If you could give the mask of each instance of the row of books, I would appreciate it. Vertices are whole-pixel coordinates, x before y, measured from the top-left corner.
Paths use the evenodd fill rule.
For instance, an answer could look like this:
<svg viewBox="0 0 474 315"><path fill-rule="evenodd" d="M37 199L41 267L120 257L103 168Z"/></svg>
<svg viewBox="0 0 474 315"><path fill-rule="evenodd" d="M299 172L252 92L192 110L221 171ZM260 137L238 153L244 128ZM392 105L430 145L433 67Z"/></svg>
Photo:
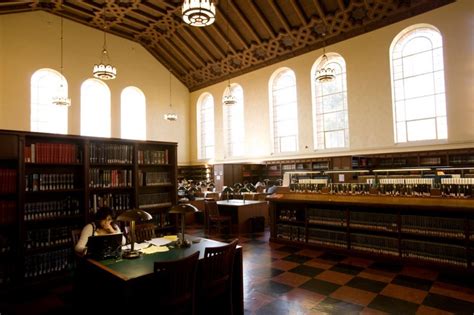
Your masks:
<svg viewBox="0 0 474 315"><path fill-rule="evenodd" d="M347 226L346 218L345 215L345 211L341 210L333 209L325 209L311 208L307 210L308 222L310 224L318 224L334 226Z"/></svg>
<svg viewBox="0 0 474 315"><path fill-rule="evenodd" d="M165 184L171 184L169 174L169 172L149 172L139 171L138 178L139 186L157 186Z"/></svg>
<svg viewBox="0 0 474 315"><path fill-rule="evenodd" d="M401 230L402 232L426 235L444 237L448 237L461 239L465 239L465 222L464 218L453 218L412 215L401 215Z"/></svg>
<svg viewBox="0 0 474 315"><path fill-rule="evenodd" d="M128 193L109 193L97 194L97 193L91 195L89 202L89 209L90 213L95 214L100 207L108 207L116 211L122 211L130 209L132 204L131 199L131 195Z"/></svg>
<svg viewBox="0 0 474 315"><path fill-rule="evenodd" d="M164 150L138 150L138 164L143 165L150 165L165 164L169 164L168 148Z"/></svg>
<svg viewBox="0 0 474 315"><path fill-rule="evenodd" d="M12 193L16 192L17 172L17 170L13 169L6 169L2 168L1 170L0 168L0 193Z"/></svg>
<svg viewBox="0 0 474 315"><path fill-rule="evenodd" d="M10 283L11 283L13 275L14 275L14 266L13 264L5 263L4 264L0 264L0 286L7 285Z"/></svg>
<svg viewBox="0 0 474 315"><path fill-rule="evenodd" d="M304 213L300 214L297 215L297 211L295 210L283 210L283 209L279 211L278 218L279 221L287 221L291 222L298 221L303 221L304 215Z"/></svg>
<svg viewBox="0 0 474 315"><path fill-rule="evenodd" d="M370 251L374 253L386 255L392 255L399 256L398 246L399 248L398 238L385 237L381 236L371 235L365 234L351 233L350 237L351 243L351 248L358 250Z"/></svg>
<svg viewBox="0 0 474 315"><path fill-rule="evenodd" d="M0 252L1 254L5 254L10 252L12 248L12 239L11 235L0 234Z"/></svg>
<svg viewBox="0 0 474 315"><path fill-rule="evenodd" d="M155 213L157 214L152 214L153 219L152 220L157 227L160 228L171 226L172 224L170 220L170 217L168 213Z"/></svg>
<svg viewBox="0 0 474 315"><path fill-rule="evenodd" d="M25 258L24 272L24 276L26 279L33 278L66 270L72 269L73 265L73 257L72 248L67 248L69 249L65 249L27 256Z"/></svg>
<svg viewBox="0 0 474 315"><path fill-rule="evenodd" d="M92 188L117 188L132 187L133 179L132 174L132 170L118 169L111 170L107 170L96 168L90 168L89 171L89 180L90 178L89 187Z"/></svg>
<svg viewBox="0 0 474 315"><path fill-rule="evenodd" d="M133 164L133 145L118 144L94 143L90 143L89 158L90 163L95 164Z"/></svg>
<svg viewBox="0 0 474 315"><path fill-rule="evenodd" d="M24 208L24 221L33 221L48 220L56 218L71 216L76 216L80 214L80 201L70 197L66 197L68 198L57 200L38 202L29 202L25 203Z"/></svg>
<svg viewBox="0 0 474 315"><path fill-rule="evenodd" d="M443 244L423 241L411 240L402 240L402 256L407 257L433 261L433 262L446 263L460 266L467 267L467 256L466 247L449 244Z"/></svg>
<svg viewBox="0 0 474 315"><path fill-rule="evenodd" d="M366 212L350 211L350 227L359 228L367 228L373 230L383 231L398 232L397 218L397 214L386 213Z"/></svg>
<svg viewBox="0 0 474 315"><path fill-rule="evenodd" d="M347 248L347 233L338 231L327 230L314 228L308 228L308 243L327 245Z"/></svg>
<svg viewBox="0 0 474 315"><path fill-rule="evenodd" d="M305 242L306 238L306 235L304 227L301 227L290 225L277 224L277 238L301 242Z"/></svg>
<svg viewBox="0 0 474 315"><path fill-rule="evenodd" d="M12 200L0 200L0 224L11 224L15 222L16 221L16 217L17 207L16 201Z"/></svg>
<svg viewBox="0 0 474 315"><path fill-rule="evenodd" d="M55 191L60 190L75 189L75 183L74 181L75 177L74 173L48 173L40 174L34 173L36 174L31 174L25 175L25 191L29 192L42 191Z"/></svg>
<svg viewBox="0 0 474 315"><path fill-rule="evenodd" d="M168 192L164 192L162 193L144 194L140 194L138 198L139 207L142 208L158 206L169 204L171 204L170 194Z"/></svg>
<svg viewBox="0 0 474 315"><path fill-rule="evenodd" d="M41 248L59 245L72 244L72 237L71 230L80 228L82 227L76 226L63 226L54 228L40 229L28 230L26 233L26 239L24 245L26 249L30 249Z"/></svg>
<svg viewBox="0 0 474 315"><path fill-rule="evenodd" d="M69 164L82 163L82 152L79 146L75 144L65 143L33 143L24 147L24 159L26 163L36 163L59 164Z"/></svg>

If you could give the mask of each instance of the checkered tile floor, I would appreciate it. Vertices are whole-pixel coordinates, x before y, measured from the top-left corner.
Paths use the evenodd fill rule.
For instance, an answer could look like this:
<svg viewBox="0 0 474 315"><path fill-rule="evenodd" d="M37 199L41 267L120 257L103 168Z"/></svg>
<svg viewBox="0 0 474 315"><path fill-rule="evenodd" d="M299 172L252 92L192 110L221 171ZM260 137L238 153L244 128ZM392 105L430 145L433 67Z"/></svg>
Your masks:
<svg viewBox="0 0 474 315"><path fill-rule="evenodd" d="M451 273L444 271L377 261L338 254L322 250L311 250L268 242L269 232L253 236L239 237L239 242L243 247L244 287L244 305L246 314L385 314L474 314L474 279L473 275ZM195 234L203 236L199 230L194 230Z"/></svg>

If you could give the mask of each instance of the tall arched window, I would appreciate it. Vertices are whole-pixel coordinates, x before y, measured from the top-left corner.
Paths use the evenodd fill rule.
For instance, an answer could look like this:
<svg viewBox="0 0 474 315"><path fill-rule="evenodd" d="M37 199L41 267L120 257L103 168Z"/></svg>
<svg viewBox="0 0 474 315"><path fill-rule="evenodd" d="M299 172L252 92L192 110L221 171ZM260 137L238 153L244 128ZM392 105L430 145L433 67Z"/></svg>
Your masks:
<svg viewBox="0 0 474 315"><path fill-rule="evenodd" d="M348 110L347 101L346 67L344 59L340 55L332 53L327 53L328 62L321 66L321 57L315 62L311 75L313 83L313 120L314 142L314 148L318 150L334 148L345 148L349 146ZM334 69L336 78L329 82L319 82L314 79L316 72L322 66Z"/></svg>
<svg viewBox="0 0 474 315"><path fill-rule="evenodd" d="M198 143L198 159L210 159L214 158L215 145L214 126L214 100L211 94L205 93L199 98L198 102L197 111Z"/></svg>
<svg viewBox="0 0 474 315"><path fill-rule="evenodd" d="M131 86L124 89L121 94L121 137L127 139L131 139L146 140L146 101L145 96L142 91L138 88Z"/></svg>
<svg viewBox="0 0 474 315"><path fill-rule="evenodd" d="M243 92L243 88L239 85L235 84L230 87L232 95L237 99L237 103L233 105L223 105L223 121L224 133L225 155L226 157L241 156L244 154L244 115ZM224 95L228 95L228 88L226 88Z"/></svg>
<svg viewBox="0 0 474 315"><path fill-rule="evenodd" d="M399 143L422 140L447 139L447 125L445 91L444 70L442 37L439 31L432 25L415 25L405 29L397 35L392 43L390 52L391 56L392 95L394 118L395 142Z"/></svg>
<svg viewBox="0 0 474 315"><path fill-rule="evenodd" d="M88 136L107 137L111 137L111 97L110 90L106 84L102 81L97 79L88 79L81 85L81 135Z"/></svg>
<svg viewBox="0 0 474 315"><path fill-rule="evenodd" d="M275 153L286 152L296 152L298 147L298 128L296 78L294 72L290 69L284 68L275 73L270 81L270 100L271 125L274 144L273 149Z"/></svg>
<svg viewBox="0 0 474 315"><path fill-rule="evenodd" d="M31 125L31 131L40 132L45 132L63 134L67 134L68 130L68 108L63 106L53 105L52 102L53 97L58 95L67 97L68 93L68 85L66 79L58 72L52 69L48 69L44 68L36 71L31 78L31 105L30 103L31 113L30 117ZM63 79L63 89L59 88Z"/></svg>

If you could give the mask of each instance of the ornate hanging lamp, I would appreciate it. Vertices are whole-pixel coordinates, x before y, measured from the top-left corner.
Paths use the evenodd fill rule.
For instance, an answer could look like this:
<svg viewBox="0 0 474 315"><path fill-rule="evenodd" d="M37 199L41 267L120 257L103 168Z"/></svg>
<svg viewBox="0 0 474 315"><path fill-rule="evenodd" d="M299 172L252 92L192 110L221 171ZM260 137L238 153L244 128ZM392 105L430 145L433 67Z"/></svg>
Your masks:
<svg viewBox="0 0 474 315"><path fill-rule="evenodd" d="M172 110L172 102L171 83L171 71L169 71L169 92L170 110L168 113L164 114L164 119L168 121L175 121L178 119L178 115Z"/></svg>
<svg viewBox="0 0 474 315"><path fill-rule="evenodd" d="M111 80L116 78L117 74L117 70L110 62L110 58L107 50L106 39L106 27L107 29L105 14L105 3L104 5L104 10L103 15L104 23L104 27L103 38L104 36L103 44L103 48L101 52L100 63L94 65L93 70L93 77L103 80Z"/></svg>
<svg viewBox="0 0 474 315"><path fill-rule="evenodd" d="M182 17L184 22L192 26L201 27L207 26L212 24L215 20L216 12L215 6L212 0L184 0L182 7Z"/></svg>
<svg viewBox="0 0 474 315"><path fill-rule="evenodd" d="M71 99L66 95L68 94L64 84L65 80L63 73L63 19L61 16L60 25L61 30L60 41L60 73L61 75L60 84L58 88L57 92L55 96L53 96L52 103L57 106L62 106L67 107L71 106Z"/></svg>

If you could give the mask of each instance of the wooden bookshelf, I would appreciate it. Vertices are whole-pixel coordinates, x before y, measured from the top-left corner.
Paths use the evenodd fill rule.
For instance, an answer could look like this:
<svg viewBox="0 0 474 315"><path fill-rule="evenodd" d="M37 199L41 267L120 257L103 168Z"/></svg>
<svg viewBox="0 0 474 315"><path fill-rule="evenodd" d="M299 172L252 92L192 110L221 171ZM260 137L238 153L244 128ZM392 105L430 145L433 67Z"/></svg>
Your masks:
<svg viewBox="0 0 474 315"><path fill-rule="evenodd" d="M142 141L47 134L41 133L9 131L0 131L0 291L34 285L44 285L53 279L60 279L70 275L74 260L71 230L81 228L90 220L99 206L110 206L117 214L128 209L140 207L151 213L155 220L158 235L173 232L175 226L167 215L167 211L177 200L176 190L177 166L177 143Z"/></svg>

